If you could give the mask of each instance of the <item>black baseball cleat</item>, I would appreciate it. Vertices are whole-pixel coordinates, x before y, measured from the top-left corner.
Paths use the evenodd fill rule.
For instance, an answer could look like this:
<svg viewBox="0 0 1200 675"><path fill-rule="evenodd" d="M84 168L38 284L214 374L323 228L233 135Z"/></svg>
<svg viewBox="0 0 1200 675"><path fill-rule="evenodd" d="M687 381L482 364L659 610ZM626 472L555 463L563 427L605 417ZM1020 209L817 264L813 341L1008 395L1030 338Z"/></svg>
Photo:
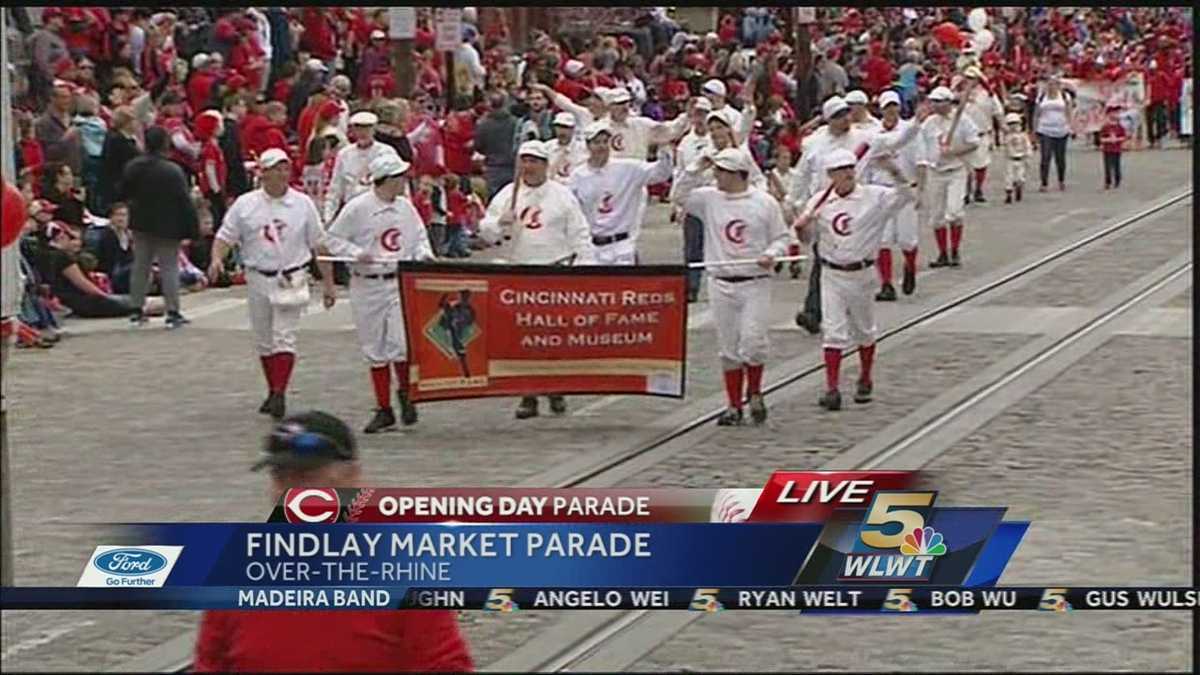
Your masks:
<svg viewBox="0 0 1200 675"><path fill-rule="evenodd" d="M873 387L872 383L860 381L857 384L854 400L857 403L869 403L872 399L872 393Z"/></svg>
<svg viewBox="0 0 1200 675"><path fill-rule="evenodd" d="M876 301L895 301L897 297L895 290L892 284L888 283L885 283L875 297Z"/></svg>
<svg viewBox="0 0 1200 675"><path fill-rule="evenodd" d="M549 406L552 413L559 415L566 413L567 409L567 405L564 397L560 395L552 395L548 397L549 401Z"/></svg>
<svg viewBox="0 0 1200 675"><path fill-rule="evenodd" d="M767 418L767 409L763 397L761 393L756 393L749 396L749 408L752 421L756 424L762 424Z"/></svg>
<svg viewBox="0 0 1200 675"><path fill-rule="evenodd" d="M774 267L774 273L777 274L781 273L784 265L785 264L781 262L777 262Z"/></svg>
<svg viewBox="0 0 1200 675"><path fill-rule="evenodd" d="M363 433L372 434L382 431L392 429L396 426L396 418L393 409L390 407L376 409L374 416L370 423L364 428Z"/></svg>
<svg viewBox="0 0 1200 675"><path fill-rule="evenodd" d="M516 419L526 419L538 416L538 402L536 397L523 397L515 413Z"/></svg>
<svg viewBox="0 0 1200 675"><path fill-rule="evenodd" d="M742 424L743 420L743 413L741 409L737 408L727 408L720 416L717 421L717 426L737 426Z"/></svg>
<svg viewBox="0 0 1200 675"><path fill-rule="evenodd" d="M271 407L272 401L274 394L269 392L267 397L260 406L257 413L264 414L269 414Z"/></svg>
<svg viewBox="0 0 1200 675"><path fill-rule="evenodd" d="M836 411L841 409L842 402L840 392L837 390L832 390L824 393L818 401L819 405L829 411Z"/></svg>
<svg viewBox="0 0 1200 675"><path fill-rule="evenodd" d="M796 314L795 319L796 324L804 329L811 334L816 334L820 332L820 321L803 311Z"/></svg>
<svg viewBox="0 0 1200 675"><path fill-rule="evenodd" d="M980 192L976 192L974 196L974 201L977 203L986 203L986 199L984 195Z"/></svg>
<svg viewBox="0 0 1200 675"><path fill-rule="evenodd" d="M286 414L286 405L284 393L274 393L270 398L270 405L267 412L274 420L280 420L284 418Z"/></svg>
<svg viewBox="0 0 1200 675"><path fill-rule="evenodd" d="M409 400L407 392L403 390L398 390L397 392L401 413L401 421L404 426L410 426L414 424L418 421L418 417L417 410L414 404Z"/></svg>
<svg viewBox="0 0 1200 675"><path fill-rule="evenodd" d="M910 268L906 266L903 272L902 290L905 295L911 295L915 290L915 268Z"/></svg>
<svg viewBox="0 0 1200 675"><path fill-rule="evenodd" d="M950 266L950 258L944 253L940 253L937 259L930 263L929 268L937 268L946 267Z"/></svg>
<svg viewBox="0 0 1200 675"><path fill-rule="evenodd" d="M952 267L961 267L961 261L960 256L958 251L952 251L949 264Z"/></svg>
<svg viewBox="0 0 1200 675"><path fill-rule="evenodd" d="M1006 195L1004 203L1007 204L1011 204L1013 201L1013 190L1006 190Z"/></svg>
<svg viewBox="0 0 1200 675"><path fill-rule="evenodd" d="M698 300L699 290L687 290L687 303L696 303Z"/></svg>

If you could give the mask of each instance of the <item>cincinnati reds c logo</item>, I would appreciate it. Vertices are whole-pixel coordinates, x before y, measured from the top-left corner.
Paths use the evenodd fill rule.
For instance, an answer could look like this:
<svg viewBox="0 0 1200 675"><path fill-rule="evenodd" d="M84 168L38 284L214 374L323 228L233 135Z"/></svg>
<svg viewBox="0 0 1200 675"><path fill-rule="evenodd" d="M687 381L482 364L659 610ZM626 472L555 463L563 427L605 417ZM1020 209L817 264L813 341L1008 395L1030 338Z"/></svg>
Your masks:
<svg viewBox="0 0 1200 675"><path fill-rule="evenodd" d="M598 213L605 214L613 213L614 208L612 204L613 195L610 193L605 193L601 200L599 205L597 208Z"/></svg>
<svg viewBox="0 0 1200 675"><path fill-rule="evenodd" d="M396 252L400 250L400 231L396 228L389 228L382 233L380 237L380 245L386 250L392 252Z"/></svg>
<svg viewBox="0 0 1200 675"><path fill-rule="evenodd" d="M274 218L270 223L263 226L262 229L262 235L265 240L272 243L272 244L277 243L276 232L281 236L286 224L282 221Z"/></svg>
<svg viewBox="0 0 1200 675"><path fill-rule="evenodd" d="M557 172L559 176L565 177L569 176L570 172L570 163L565 160L559 164Z"/></svg>
<svg viewBox="0 0 1200 675"><path fill-rule="evenodd" d="M613 136L611 142L611 146L613 150L619 151L623 151L625 146L623 135L618 133Z"/></svg>
<svg viewBox="0 0 1200 675"><path fill-rule="evenodd" d="M848 236L850 233L850 227L851 219L848 213L844 212L839 212L833 219L831 225L833 232L841 236Z"/></svg>
<svg viewBox="0 0 1200 675"><path fill-rule="evenodd" d="M746 222L739 219L735 219L727 224L724 228L724 234L729 241L735 244L745 244L744 232L747 226Z"/></svg>
<svg viewBox="0 0 1200 675"><path fill-rule="evenodd" d="M358 183L363 186L371 186L373 183L369 171L365 171L359 178Z"/></svg>
<svg viewBox="0 0 1200 675"><path fill-rule="evenodd" d="M520 215L520 219L527 229L540 229L544 224L539 220L542 212L541 207L531 207L524 208Z"/></svg>

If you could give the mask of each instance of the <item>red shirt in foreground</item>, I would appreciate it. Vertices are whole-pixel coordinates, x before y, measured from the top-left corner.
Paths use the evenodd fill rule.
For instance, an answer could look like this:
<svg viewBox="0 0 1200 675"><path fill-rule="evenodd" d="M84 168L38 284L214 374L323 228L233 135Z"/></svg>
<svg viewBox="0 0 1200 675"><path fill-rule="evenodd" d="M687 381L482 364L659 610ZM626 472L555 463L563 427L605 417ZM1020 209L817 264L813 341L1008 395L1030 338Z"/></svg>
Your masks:
<svg viewBox="0 0 1200 675"><path fill-rule="evenodd" d="M472 671L474 666L452 611L355 611L351 610L301 611L208 611L203 616L197 641L194 672L233 671L345 671Z"/></svg>

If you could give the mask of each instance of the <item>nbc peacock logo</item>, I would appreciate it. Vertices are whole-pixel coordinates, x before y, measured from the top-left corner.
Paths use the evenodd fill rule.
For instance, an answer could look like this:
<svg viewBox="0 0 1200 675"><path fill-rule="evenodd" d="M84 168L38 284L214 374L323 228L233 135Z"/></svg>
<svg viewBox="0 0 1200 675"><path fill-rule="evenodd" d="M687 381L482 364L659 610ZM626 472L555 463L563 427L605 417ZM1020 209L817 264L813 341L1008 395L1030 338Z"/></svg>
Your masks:
<svg viewBox="0 0 1200 675"><path fill-rule="evenodd" d="M927 581L931 576L935 560L950 551L943 535L927 524L932 515L931 508L937 493L925 492L889 491L877 493L860 526L852 550L846 553L840 581Z"/></svg>
<svg viewBox="0 0 1200 675"><path fill-rule="evenodd" d="M900 554L910 556L940 556L946 553L947 549L943 541L943 535L931 527L917 528L905 535L904 540L900 548Z"/></svg>

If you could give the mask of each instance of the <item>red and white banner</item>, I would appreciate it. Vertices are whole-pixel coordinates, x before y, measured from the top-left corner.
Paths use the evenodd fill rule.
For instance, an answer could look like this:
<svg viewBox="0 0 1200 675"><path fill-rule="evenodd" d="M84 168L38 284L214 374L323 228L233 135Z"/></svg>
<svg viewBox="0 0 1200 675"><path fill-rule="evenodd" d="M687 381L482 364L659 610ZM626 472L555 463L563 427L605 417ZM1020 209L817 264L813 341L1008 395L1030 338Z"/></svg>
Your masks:
<svg viewBox="0 0 1200 675"><path fill-rule="evenodd" d="M410 396L414 402L494 396L601 393L643 394L683 398L684 389L687 307L684 268L677 266L513 266L400 263L400 286L410 366Z"/></svg>
<svg viewBox="0 0 1200 675"><path fill-rule="evenodd" d="M1106 107L1111 104L1121 106L1120 118L1128 133L1132 136L1136 130L1136 126L1143 116L1143 110L1146 104L1146 93L1143 79L1140 73L1135 72L1123 76L1116 80L1087 80L1065 79L1063 83L1075 93L1073 125L1073 131L1077 134L1088 134L1098 132L1106 122Z"/></svg>

